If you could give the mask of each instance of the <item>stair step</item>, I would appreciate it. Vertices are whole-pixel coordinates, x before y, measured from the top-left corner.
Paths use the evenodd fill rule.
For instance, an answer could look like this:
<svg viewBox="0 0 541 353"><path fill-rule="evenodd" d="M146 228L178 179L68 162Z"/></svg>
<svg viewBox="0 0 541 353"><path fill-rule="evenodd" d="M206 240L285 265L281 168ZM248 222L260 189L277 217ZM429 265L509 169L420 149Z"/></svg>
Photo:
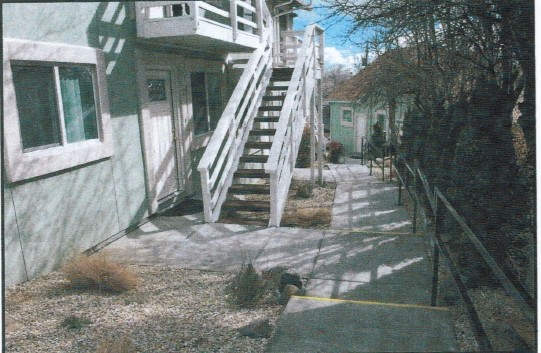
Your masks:
<svg viewBox="0 0 541 353"><path fill-rule="evenodd" d="M283 101L285 100L285 96L283 95L270 95L268 96L263 96L263 101Z"/></svg>
<svg viewBox="0 0 541 353"><path fill-rule="evenodd" d="M229 200L224 202L222 209L229 210L234 210L251 211L255 212L260 211L270 211L270 201L257 201L235 200Z"/></svg>
<svg viewBox="0 0 541 353"><path fill-rule="evenodd" d="M246 148L259 149L270 149L272 146L272 142L251 141L247 141L245 145Z"/></svg>
<svg viewBox="0 0 541 353"><path fill-rule="evenodd" d="M270 186L268 185L254 184L234 184L229 187L229 192L233 194L261 194L266 195L270 194Z"/></svg>
<svg viewBox="0 0 541 353"><path fill-rule="evenodd" d="M236 178L268 178L271 176L267 173L266 173L264 169L238 169L234 174L235 179Z"/></svg>
<svg viewBox="0 0 541 353"><path fill-rule="evenodd" d="M289 87L290 86L280 85L275 86L273 85L269 85L268 87L267 85L267 90L276 91L287 91Z"/></svg>
<svg viewBox="0 0 541 353"><path fill-rule="evenodd" d="M290 81L292 76L293 70L295 69L291 68L276 68L278 69L273 69L273 72L271 77L271 81Z"/></svg>
<svg viewBox="0 0 541 353"><path fill-rule="evenodd" d="M288 67L283 67L279 68L274 68L273 70L273 74L287 74L292 75L294 68Z"/></svg>
<svg viewBox="0 0 541 353"><path fill-rule="evenodd" d="M262 112L268 111L269 112L274 112L281 111L282 107L283 106L261 106L263 107L259 107L259 111Z"/></svg>
<svg viewBox="0 0 541 353"><path fill-rule="evenodd" d="M250 131L250 135L253 136L274 136L276 132L276 129L254 129Z"/></svg>
<svg viewBox="0 0 541 353"><path fill-rule="evenodd" d="M232 224L252 225L261 226L268 226L269 220L269 219L244 218L227 217L225 218L220 218L218 221L219 223Z"/></svg>
<svg viewBox="0 0 541 353"><path fill-rule="evenodd" d="M269 156L267 155L245 155L240 157L240 162L245 163L266 163L268 159Z"/></svg>
<svg viewBox="0 0 541 353"><path fill-rule="evenodd" d="M257 116L256 118L255 116L254 122L262 123L269 122L277 122L279 121L279 117L277 116Z"/></svg>

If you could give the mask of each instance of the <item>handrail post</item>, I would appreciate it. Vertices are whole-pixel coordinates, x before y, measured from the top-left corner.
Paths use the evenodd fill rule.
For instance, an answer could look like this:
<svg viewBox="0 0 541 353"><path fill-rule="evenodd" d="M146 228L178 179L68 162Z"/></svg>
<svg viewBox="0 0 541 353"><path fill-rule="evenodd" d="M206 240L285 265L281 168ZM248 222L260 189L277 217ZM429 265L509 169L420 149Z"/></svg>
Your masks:
<svg viewBox="0 0 541 353"><path fill-rule="evenodd" d="M392 183L393 175L393 145L391 145L389 149L390 161L390 173L389 178Z"/></svg>
<svg viewBox="0 0 541 353"><path fill-rule="evenodd" d="M233 42L237 40L238 33L237 16L237 0L231 0L230 3L230 10L231 26L232 30Z"/></svg>
<svg viewBox="0 0 541 353"><path fill-rule="evenodd" d="M370 171L369 175L372 176L373 160L372 154L371 151L369 155L370 161L369 165Z"/></svg>
<svg viewBox="0 0 541 353"><path fill-rule="evenodd" d="M417 229L417 223L418 203L418 197L417 193L418 185L418 179L417 175L418 175L417 171L418 167L418 160L416 159L414 160L414 164L413 187L414 203L413 220L412 233L416 233Z"/></svg>
<svg viewBox="0 0 541 353"><path fill-rule="evenodd" d="M397 169L397 173L398 187L398 197L397 206L402 206L402 178L400 178L400 175ZM397 161L395 161L395 168L397 168Z"/></svg>
<svg viewBox="0 0 541 353"><path fill-rule="evenodd" d="M434 222L434 227L435 239L433 238L431 239L433 243L433 275L432 279L431 302L431 306L437 306L438 289L439 275L439 248L437 240L441 237L443 221L443 207L439 206L439 198L435 192L434 197L435 197Z"/></svg>
<svg viewBox="0 0 541 353"><path fill-rule="evenodd" d="M263 8L262 1L264 0L256 0L255 2L257 14L257 20L259 32L260 43L263 43L265 39L264 37L265 33L264 32Z"/></svg>
<svg viewBox="0 0 541 353"><path fill-rule="evenodd" d="M362 165L366 164L364 162L364 137L362 137L361 140L361 165Z"/></svg>

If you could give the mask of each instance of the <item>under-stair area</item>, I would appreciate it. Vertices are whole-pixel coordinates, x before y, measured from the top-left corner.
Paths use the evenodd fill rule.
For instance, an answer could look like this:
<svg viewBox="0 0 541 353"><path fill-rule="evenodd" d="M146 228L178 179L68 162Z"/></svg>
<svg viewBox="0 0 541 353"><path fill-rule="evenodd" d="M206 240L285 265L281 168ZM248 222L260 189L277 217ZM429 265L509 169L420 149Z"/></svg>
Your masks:
<svg viewBox="0 0 541 353"><path fill-rule="evenodd" d="M258 114L254 119L254 124L244 148L244 152L239 161L239 167L233 176L233 183L229 188L226 200L223 204L219 222L226 223L261 225L268 225L270 217L270 187L269 174L265 172L264 165L268 160L273 139L276 132L276 128L293 72L293 68L275 68L272 72L270 82L262 99L261 105L258 109Z"/></svg>

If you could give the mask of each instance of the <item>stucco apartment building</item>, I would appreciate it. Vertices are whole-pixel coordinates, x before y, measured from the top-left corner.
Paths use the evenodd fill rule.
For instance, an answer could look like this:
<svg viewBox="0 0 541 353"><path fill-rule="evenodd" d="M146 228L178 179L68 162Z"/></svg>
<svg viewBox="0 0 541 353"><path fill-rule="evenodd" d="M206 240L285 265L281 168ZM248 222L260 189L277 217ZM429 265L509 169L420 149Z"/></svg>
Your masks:
<svg viewBox="0 0 541 353"><path fill-rule="evenodd" d="M262 97L277 67L295 67L295 55L286 62L288 52L298 51L303 42L285 49L281 46L292 27L294 12L308 5L299 1L232 0L228 1L80 2L62 3L3 3L3 41L4 117L3 200L5 279L7 285L24 281L55 268L67 257L123 234L157 212L194 194L204 199L207 221L216 221L240 162L256 118L265 102ZM206 157L211 167L220 166L220 175L213 175L206 166L197 169L210 143L213 147ZM235 140L227 132L235 132L239 138Z"/></svg>

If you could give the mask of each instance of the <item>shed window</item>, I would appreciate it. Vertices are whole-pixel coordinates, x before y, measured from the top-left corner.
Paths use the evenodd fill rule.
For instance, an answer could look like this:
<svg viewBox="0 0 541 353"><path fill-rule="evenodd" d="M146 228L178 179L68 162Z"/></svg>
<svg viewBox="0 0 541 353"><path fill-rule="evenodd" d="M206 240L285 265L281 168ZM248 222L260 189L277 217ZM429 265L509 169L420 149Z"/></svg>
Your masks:
<svg viewBox="0 0 541 353"><path fill-rule="evenodd" d="M342 108L341 115L341 121L342 125L347 126L353 126L353 110L350 108Z"/></svg>

